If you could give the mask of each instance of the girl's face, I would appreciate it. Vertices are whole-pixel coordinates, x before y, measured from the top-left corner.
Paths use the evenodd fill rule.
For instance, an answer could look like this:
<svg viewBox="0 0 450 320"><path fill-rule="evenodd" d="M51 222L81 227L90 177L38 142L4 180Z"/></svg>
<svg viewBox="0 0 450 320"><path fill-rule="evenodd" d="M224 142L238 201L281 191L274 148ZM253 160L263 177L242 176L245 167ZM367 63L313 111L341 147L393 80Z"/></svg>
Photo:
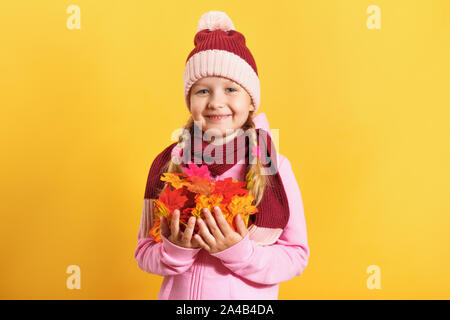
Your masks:
<svg viewBox="0 0 450 320"><path fill-rule="evenodd" d="M235 82L226 78L213 76L202 78L193 84L190 93L190 112L194 121L201 122L202 130L205 131L211 129L218 130L223 136L227 135L227 128L229 134L236 129L241 128L247 120L250 112L254 110L251 98L245 89ZM220 114L220 118L214 117Z"/></svg>

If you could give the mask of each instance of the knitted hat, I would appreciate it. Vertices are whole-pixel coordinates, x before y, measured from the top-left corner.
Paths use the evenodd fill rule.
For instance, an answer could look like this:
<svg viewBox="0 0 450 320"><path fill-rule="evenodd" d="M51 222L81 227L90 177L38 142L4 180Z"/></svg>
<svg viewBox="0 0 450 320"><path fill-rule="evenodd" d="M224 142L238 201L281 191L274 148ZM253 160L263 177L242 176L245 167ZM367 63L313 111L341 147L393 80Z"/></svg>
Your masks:
<svg viewBox="0 0 450 320"><path fill-rule="evenodd" d="M228 78L237 83L246 90L251 98L256 112L260 103L260 84L256 64L252 55L246 45L244 35L235 30L233 23L226 13L218 11L209 11L200 18L196 34L194 40L195 47L191 52L187 58L183 76L185 100L188 110L190 105L189 97L190 89L195 82L204 77L213 76L218 76Z"/></svg>

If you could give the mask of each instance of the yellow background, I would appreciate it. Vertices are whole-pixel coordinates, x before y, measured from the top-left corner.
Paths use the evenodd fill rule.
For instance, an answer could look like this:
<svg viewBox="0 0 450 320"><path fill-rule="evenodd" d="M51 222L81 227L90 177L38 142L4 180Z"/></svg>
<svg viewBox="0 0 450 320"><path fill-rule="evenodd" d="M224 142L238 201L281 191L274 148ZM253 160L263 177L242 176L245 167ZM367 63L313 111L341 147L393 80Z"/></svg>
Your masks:
<svg viewBox="0 0 450 320"><path fill-rule="evenodd" d="M311 256L303 275L280 285L279 299L450 299L450 293L450 200L449 96L450 52L450 1L373 0L309 1L74 1L25 1L2 1L0 7L1 203L0 244L1 252L0 287L2 299L156 299L163 278L140 271L134 259L143 198L148 171L155 156L171 143L170 134L185 123L189 114L184 103L182 78L185 61L191 50L198 21L202 14L210 10L224 11L231 17L237 30L244 34L258 67L262 93L260 111L266 113L272 129L280 129L279 151L290 160L302 194ZM66 289L66 267L77 264L81 269L81 290ZM72 3L81 8L81 30L69 30L66 26L67 8ZM381 10L381 30L369 30L366 25L368 5L378 5ZM377 265L381 272L381 289L369 290L366 284L369 265Z"/></svg>

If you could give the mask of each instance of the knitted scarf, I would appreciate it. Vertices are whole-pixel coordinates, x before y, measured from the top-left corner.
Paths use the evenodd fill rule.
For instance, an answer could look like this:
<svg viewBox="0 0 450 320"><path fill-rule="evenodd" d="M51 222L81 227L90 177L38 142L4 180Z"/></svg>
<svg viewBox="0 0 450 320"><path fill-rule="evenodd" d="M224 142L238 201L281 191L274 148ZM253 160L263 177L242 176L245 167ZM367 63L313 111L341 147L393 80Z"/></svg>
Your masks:
<svg viewBox="0 0 450 320"><path fill-rule="evenodd" d="M257 207L258 212L250 216L249 225L252 223L259 227L278 229L283 229L287 224L289 217L289 207L287 198L283 183L278 171L277 157L275 148L269 134L264 129L256 129L257 137L260 153L260 159L266 171L270 184L266 187L261 200ZM213 177L221 175L241 160L247 165L245 173L249 171L250 166L248 165L253 157L253 153L249 153L249 136L245 134L238 135L232 140L226 143L219 145L209 142L202 138L202 133L192 135L191 139L186 142L185 147L182 153L182 166L187 167L186 162L191 161L198 165L207 165L210 172ZM144 199L157 199L160 191L164 185L164 181L159 180L163 173L163 167L171 158L171 154L173 149L178 143L173 143L164 150L156 157L151 166L147 181Z"/></svg>

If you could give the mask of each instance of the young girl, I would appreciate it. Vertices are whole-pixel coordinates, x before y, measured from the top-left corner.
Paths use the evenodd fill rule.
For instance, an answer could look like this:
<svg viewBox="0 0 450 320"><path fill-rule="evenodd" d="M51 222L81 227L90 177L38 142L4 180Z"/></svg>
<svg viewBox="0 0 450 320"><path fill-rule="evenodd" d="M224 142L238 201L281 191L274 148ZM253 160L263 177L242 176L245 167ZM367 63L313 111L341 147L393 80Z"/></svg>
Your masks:
<svg viewBox="0 0 450 320"><path fill-rule="evenodd" d="M260 85L255 62L245 42L245 37L234 29L233 23L225 13L211 10L201 17L194 41L195 47L187 59L184 72L185 101L191 115L178 142L172 144L159 154L152 163L148 177L144 198L144 203L135 258L140 268L149 273L165 276L157 299L278 299L279 284L301 274L307 266L309 251L301 194L289 161L283 156L277 153L272 142L270 128L264 114L255 115L260 103ZM163 172L180 172L190 162L206 165L216 181L230 177L240 181L247 181L248 192L255 196L254 204L259 211L249 217L248 229L238 213L234 222L236 231L231 228L219 210L204 210L204 219L191 218L183 233L179 226L180 210L174 210L170 225L166 219L162 219L160 227L161 242L156 242L149 233L155 219L152 199L157 199L165 185L160 179ZM218 157L223 161L211 161L207 151L213 149L214 160ZM210 132L215 132L211 140L203 138Z"/></svg>

